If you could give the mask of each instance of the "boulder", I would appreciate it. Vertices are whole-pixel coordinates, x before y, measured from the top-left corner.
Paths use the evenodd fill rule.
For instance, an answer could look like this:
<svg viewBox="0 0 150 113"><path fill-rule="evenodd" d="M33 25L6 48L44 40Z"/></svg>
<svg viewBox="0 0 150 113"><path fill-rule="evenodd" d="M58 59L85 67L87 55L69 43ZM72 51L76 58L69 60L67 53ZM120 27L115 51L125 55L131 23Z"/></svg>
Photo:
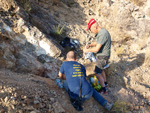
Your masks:
<svg viewBox="0 0 150 113"><path fill-rule="evenodd" d="M16 66L16 70L17 72L26 73L31 73L42 76L45 70L43 65L38 61L37 60L35 57L25 52L21 51L18 52L20 53L16 53L17 57Z"/></svg>

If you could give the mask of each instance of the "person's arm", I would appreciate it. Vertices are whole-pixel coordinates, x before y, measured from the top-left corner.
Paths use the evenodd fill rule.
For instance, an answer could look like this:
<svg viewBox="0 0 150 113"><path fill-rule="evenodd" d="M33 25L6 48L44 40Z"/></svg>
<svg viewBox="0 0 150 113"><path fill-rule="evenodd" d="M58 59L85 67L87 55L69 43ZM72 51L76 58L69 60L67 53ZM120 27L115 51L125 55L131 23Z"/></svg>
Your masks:
<svg viewBox="0 0 150 113"><path fill-rule="evenodd" d="M62 80L66 80L66 78L64 74L62 74L59 70L59 75L58 73L59 78L64 79Z"/></svg>
<svg viewBox="0 0 150 113"><path fill-rule="evenodd" d="M102 46L101 44L96 44L96 47L91 48L87 49L86 47L83 51L85 52L83 53L92 52L98 52Z"/></svg>
<svg viewBox="0 0 150 113"><path fill-rule="evenodd" d="M97 45L97 42L95 41L93 42L90 44L89 43L89 47L93 47Z"/></svg>
<svg viewBox="0 0 150 113"><path fill-rule="evenodd" d="M86 48L93 47L97 45L97 42L95 41L93 42L92 43L87 45Z"/></svg>
<svg viewBox="0 0 150 113"><path fill-rule="evenodd" d="M59 78L60 78L64 80L66 80L65 74L63 73L65 73L64 70L64 63L63 63L58 74Z"/></svg>

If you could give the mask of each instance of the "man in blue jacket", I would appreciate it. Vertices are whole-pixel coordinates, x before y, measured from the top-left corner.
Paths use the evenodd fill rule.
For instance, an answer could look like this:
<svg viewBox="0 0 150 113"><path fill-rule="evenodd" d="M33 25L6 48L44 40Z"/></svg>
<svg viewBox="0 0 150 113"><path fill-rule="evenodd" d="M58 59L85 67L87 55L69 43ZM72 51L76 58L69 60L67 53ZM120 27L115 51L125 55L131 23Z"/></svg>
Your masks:
<svg viewBox="0 0 150 113"><path fill-rule="evenodd" d="M101 96L96 90L92 88L86 79L86 71L84 66L76 61L76 56L74 52L75 51L69 51L67 54L67 56L66 61L62 65L59 72L59 77L64 80L64 86L70 97L72 104L76 110L81 111L83 110L81 105L82 105L83 102L88 99L92 96L98 101L100 105L104 106L107 110L110 110L112 108L113 104L110 103Z"/></svg>

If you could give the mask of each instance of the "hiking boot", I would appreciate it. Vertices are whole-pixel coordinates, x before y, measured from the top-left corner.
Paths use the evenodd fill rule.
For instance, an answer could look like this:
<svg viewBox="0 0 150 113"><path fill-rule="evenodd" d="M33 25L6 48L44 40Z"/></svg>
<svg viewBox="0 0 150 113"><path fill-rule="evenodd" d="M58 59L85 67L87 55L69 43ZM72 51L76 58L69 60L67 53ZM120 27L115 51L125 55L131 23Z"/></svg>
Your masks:
<svg viewBox="0 0 150 113"><path fill-rule="evenodd" d="M74 103L72 103L73 107L78 111L83 111L83 107L82 109L81 105L78 105Z"/></svg>
<svg viewBox="0 0 150 113"><path fill-rule="evenodd" d="M82 104L80 100L76 99L70 99L73 106L77 111L82 111L83 109L81 106Z"/></svg>
<svg viewBox="0 0 150 113"><path fill-rule="evenodd" d="M105 81L104 83L105 87L108 87L108 83Z"/></svg>
<svg viewBox="0 0 150 113"><path fill-rule="evenodd" d="M98 92L102 95L105 94L103 95L108 94L108 90L107 89L105 90L102 89Z"/></svg>
<svg viewBox="0 0 150 113"><path fill-rule="evenodd" d="M108 83L104 85L106 86L104 87L108 87Z"/></svg>
<svg viewBox="0 0 150 113"><path fill-rule="evenodd" d="M112 108L114 104L112 103L107 102L104 106L109 112Z"/></svg>

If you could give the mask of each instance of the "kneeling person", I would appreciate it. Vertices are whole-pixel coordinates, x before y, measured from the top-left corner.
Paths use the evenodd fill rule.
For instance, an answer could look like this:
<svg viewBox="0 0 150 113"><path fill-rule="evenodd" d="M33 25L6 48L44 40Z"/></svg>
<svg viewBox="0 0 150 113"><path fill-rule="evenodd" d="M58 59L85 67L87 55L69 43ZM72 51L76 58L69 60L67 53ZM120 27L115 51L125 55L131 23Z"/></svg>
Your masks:
<svg viewBox="0 0 150 113"><path fill-rule="evenodd" d="M86 79L86 72L85 67L81 64L77 62L76 61L76 56L74 52L73 51L69 51L67 54L67 61L64 62L61 67L59 73L59 77L64 80L64 86L70 97L72 104L76 110L81 111L83 110L81 105L82 105L84 101L88 99L92 96L103 106L108 110L110 110L112 108L113 104L107 102L96 90L92 88Z"/></svg>

